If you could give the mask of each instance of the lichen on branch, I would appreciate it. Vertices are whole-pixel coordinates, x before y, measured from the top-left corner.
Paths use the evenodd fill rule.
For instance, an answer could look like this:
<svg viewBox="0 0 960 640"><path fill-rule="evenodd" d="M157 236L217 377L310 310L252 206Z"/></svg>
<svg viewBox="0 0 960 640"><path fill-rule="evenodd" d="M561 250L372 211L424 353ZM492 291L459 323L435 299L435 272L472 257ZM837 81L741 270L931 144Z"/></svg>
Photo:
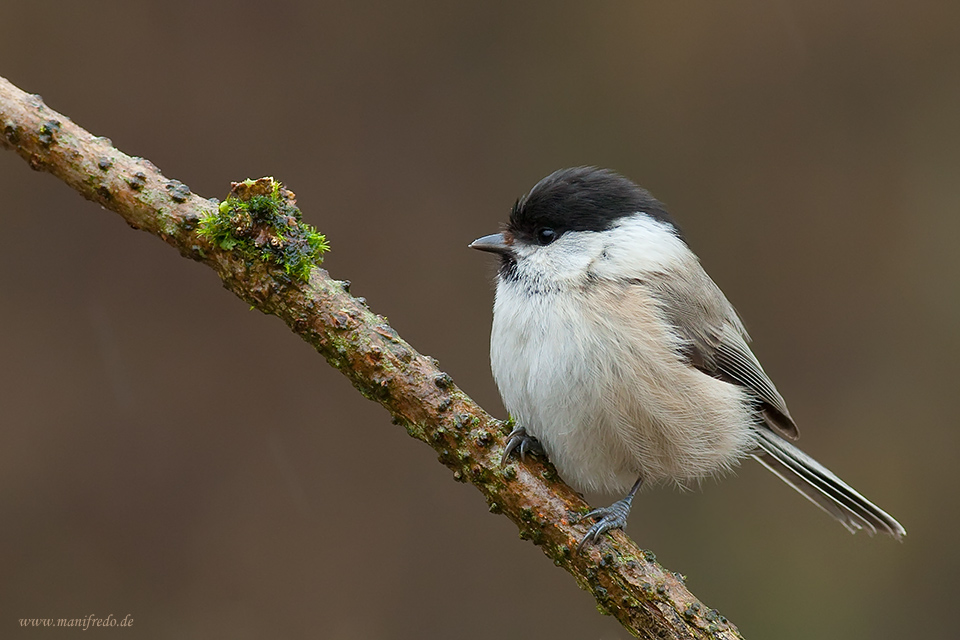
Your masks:
<svg viewBox="0 0 960 640"><path fill-rule="evenodd" d="M283 268L285 273L304 281L308 279L311 269L321 263L323 254L330 249L325 237L312 226L304 222L300 211L296 206L295 194L270 176L255 180L250 179L233 183L231 192L213 213L200 219L198 234L207 238L224 250L238 252L248 259L259 259L271 262Z"/></svg>

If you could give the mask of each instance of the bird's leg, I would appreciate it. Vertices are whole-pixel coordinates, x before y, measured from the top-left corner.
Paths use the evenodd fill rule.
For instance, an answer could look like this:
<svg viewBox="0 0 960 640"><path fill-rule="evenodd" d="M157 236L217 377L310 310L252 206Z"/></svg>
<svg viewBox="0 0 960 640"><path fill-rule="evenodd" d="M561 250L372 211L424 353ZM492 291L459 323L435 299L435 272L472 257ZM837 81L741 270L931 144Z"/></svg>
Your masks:
<svg viewBox="0 0 960 640"><path fill-rule="evenodd" d="M505 464L509 457L515 450L519 452L522 461L527 454L545 455L545 452L541 443L535 438L527 434L526 430L522 427L516 427L509 435L507 439L507 443L501 459L501 465Z"/></svg>
<svg viewBox="0 0 960 640"><path fill-rule="evenodd" d="M588 541L598 542L599 538L603 533L615 529L625 529L633 500L642 483L642 477L639 477L625 498L614 503L608 507L595 509L577 519L575 524L589 518L597 519L577 546L578 554Z"/></svg>

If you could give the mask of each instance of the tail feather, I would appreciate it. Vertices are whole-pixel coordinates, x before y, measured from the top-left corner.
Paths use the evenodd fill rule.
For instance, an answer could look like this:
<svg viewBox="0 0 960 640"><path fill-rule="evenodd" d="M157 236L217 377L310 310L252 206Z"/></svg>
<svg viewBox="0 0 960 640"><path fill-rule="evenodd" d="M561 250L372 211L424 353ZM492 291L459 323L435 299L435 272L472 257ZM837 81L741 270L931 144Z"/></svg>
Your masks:
<svg viewBox="0 0 960 640"><path fill-rule="evenodd" d="M894 518L872 503L822 465L779 436L766 428L757 429L759 451L753 454L754 458L809 500L835 518L852 533L864 528L871 535L878 532L888 534L900 540L906 534L905 529Z"/></svg>

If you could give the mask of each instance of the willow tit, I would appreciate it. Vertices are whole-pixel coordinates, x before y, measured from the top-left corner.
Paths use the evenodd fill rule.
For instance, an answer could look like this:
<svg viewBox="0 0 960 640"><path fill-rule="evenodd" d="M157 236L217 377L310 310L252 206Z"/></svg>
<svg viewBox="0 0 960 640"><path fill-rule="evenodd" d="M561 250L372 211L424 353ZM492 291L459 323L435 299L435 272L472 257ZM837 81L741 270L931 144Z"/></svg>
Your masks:
<svg viewBox="0 0 960 640"><path fill-rule="evenodd" d="M896 520L790 443L799 433L783 399L748 346L749 338L734 308L702 267L664 206L638 185L611 171L586 166L553 172L515 203L504 232L476 239L469 247L500 255L490 347L492 370L505 406L518 425L508 438L504 460L512 453L545 452L565 480L578 489L628 495L609 507L595 509L583 517L595 520L579 546L625 524L634 496L642 483L668 481L683 485L729 470L743 457L751 456L854 533L860 528L901 538L906 532Z"/></svg>

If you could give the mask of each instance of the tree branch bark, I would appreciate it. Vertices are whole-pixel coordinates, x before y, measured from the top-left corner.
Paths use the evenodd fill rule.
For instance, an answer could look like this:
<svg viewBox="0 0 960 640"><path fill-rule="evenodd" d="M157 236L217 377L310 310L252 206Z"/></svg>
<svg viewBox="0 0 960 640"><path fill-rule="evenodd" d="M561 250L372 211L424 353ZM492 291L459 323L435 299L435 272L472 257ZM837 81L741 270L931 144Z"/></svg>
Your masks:
<svg viewBox="0 0 960 640"><path fill-rule="evenodd" d="M432 358L419 354L361 300L349 295L347 284L330 278L325 270L314 267L305 281L292 277L277 264L244 256L197 232L202 219L218 213L217 204L194 194L182 183L165 178L150 161L121 153L107 138L95 137L46 105L38 95L28 95L0 76L0 146L16 151L34 169L52 173L85 197L119 214L133 227L155 235L189 258L214 268L228 290L265 313L276 315L346 376L364 396L381 404L410 435L434 448L458 481L472 483L485 497L491 512L504 514L518 526L521 538L530 540L596 598L599 611L615 616L631 633L641 638L742 638L736 628L716 611L703 605L685 587L682 578L658 565L652 552L641 550L619 530L577 555L575 547L589 525L570 523L574 516L586 512L588 505L560 480L551 465L536 460L499 466L506 432L505 424L489 416L453 383Z"/></svg>

